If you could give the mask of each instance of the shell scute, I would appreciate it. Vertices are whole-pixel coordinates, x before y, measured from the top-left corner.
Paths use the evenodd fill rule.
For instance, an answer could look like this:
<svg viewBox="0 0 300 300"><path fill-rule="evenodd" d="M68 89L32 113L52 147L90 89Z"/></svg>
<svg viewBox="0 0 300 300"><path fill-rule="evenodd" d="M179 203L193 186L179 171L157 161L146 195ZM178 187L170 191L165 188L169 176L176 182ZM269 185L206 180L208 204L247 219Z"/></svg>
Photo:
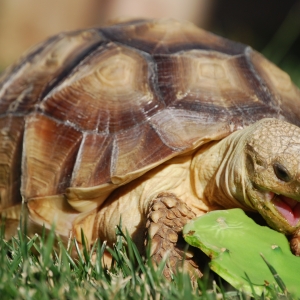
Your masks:
<svg viewBox="0 0 300 300"><path fill-rule="evenodd" d="M33 113L26 118L26 124L23 148L24 154L22 170L22 193L26 199L58 194L63 192L70 184L73 168L82 137L82 133L74 128L39 113Z"/></svg>
<svg viewBox="0 0 300 300"><path fill-rule="evenodd" d="M189 150L201 145L207 141L218 139L229 134L230 130L228 128L228 122L223 120L218 120L218 122L211 117L207 118L204 114L189 110L169 108L155 115L151 120L151 124L158 134L163 142L170 148L177 152ZM198 139L200 135L202 139Z"/></svg>
<svg viewBox="0 0 300 300"><path fill-rule="evenodd" d="M155 130L148 123L144 123L139 126L134 127L124 132L121 132L116 135L114 151L114 160L112 163L111 179L114 184L124 183L143 173L157 165L161 162L176 154L175 151L166 145L164 143Z"/></svg>
<svg viewBox="0 0 300 300"><path fill-rule="evenodd" d="M85 56L87 52L103 41L103 38L94 30L89 30L85 32L75 32L58 35L30 52L16 67L11 69L0 84L0 115L9 112L23 114L27 113L35 108L35 105L49 89L65 76L65 74Z"/></svg>
<svg viewBox="0 0 300 300"><path fill-rule="evenodd" d="M266 88L263 81L259 77L257 73L253 68L251 58L251 53L255 51L248 47L243 54L232 56L214 51L196 50L186 51L169 55L156 56L158 75L158 82L159 88L168 106L178 109L192 110L199 113L208 120L213 118L216 122L223 121L238 120L237 116L245 120L240 124L242 126L250 124L264 117L278 117L280 109L276 98L272 97ZM168 75L173 73L173 77Z"/></svg>
<svg viewBox="0 0 300 300"><path fill-rule="evenodd" d="M114 133L134 126L144 121L160 109L162 108L162 104L153 90L153 81L155 76L153 68L151 68L152 60L149 56L142 55L136 51L126 47L112 43L101 46L91 54L59 85L44 99L40 106L40 109L60 120L65 121L69 121L82 130L94 130L98 132Z"/></svg>

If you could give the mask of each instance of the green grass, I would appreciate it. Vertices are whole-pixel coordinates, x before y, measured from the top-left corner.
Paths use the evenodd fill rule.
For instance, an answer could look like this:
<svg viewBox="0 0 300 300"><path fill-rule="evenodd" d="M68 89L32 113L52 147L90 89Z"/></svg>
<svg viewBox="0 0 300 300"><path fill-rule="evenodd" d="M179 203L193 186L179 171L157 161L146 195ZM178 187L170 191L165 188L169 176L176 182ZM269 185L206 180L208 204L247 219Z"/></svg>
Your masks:
<svg viewBox="0 0 300 300"><path fill-rule="evenodd" d="M30 239L20 230L17 237L8 242L4 241L2 234L0 238L0 300L13 299L36 299L40 300L53 299L250 299L250 297L238 291L225 291L220 280L219 285L207 274L202 278L198 280L193 287L189 276L182 271L174 276L171 282L166 280L162 274L164 262L155 268L150 259L143 258L138 252L136 247L130 238L117 229L117 242L112 249L107 248L105 244L98 242L92 250L88 251L85 246L80 252L78 244L74 242L68 250L59 242L57 244L53 229L49 234L40 236L36 235ZM113 255L113 265L107 269L101 262L105 248ZM285 299L282 294L274 290L274 299ZM78 256L76 259L69 256L74 246ZM255 296L255 299L269 299L264 297ZM91 258L94 252L94 259Z"/></svg>
<svg viewBox="0 0 300 300"><path fill-rule="evenodd" d="M155 269L150 261L146 262L138 253L134 244L127 238L128 248L123 244L124 238L120 233L118 237L118 241L113 249L109 250L115 259L112 267L106 268L100 262L106 245L98 243L90 252L85 249L81 253L76 242L72 246L77 248L78 258L73 260L69 254L72 249L67 250L58 242L58 249L53 251L55 239L53 231L46 237L35 236L29 239L20 232L18 237L7 243L1 238L0 245L1 249L0 258L0 291L1 299L151 299L183 299L187 297L195 300L199 294L198 290L193 290L188 276L184 274L177 276L171 284L162 277L162 265ZM91 259L93 250L96 254L96 263L92 264Z"/></svg>

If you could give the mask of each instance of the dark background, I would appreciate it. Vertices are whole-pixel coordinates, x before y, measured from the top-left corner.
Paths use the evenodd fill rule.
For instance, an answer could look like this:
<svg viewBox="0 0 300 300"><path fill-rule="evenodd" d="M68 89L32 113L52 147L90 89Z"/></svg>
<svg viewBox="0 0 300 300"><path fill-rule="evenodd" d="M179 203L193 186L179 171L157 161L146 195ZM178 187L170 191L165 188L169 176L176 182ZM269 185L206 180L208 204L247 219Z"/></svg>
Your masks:
<svg viewBox="0 0 300 300"><path fill-rule="evenodd" d="M240 42L248 44L262 53L290 74L295 82L300 86L300 1L290 0L279 1L265 0L227 0L225 1L217 1L216 4L212 21L210 25L211 30L221 35Z"/></svg>

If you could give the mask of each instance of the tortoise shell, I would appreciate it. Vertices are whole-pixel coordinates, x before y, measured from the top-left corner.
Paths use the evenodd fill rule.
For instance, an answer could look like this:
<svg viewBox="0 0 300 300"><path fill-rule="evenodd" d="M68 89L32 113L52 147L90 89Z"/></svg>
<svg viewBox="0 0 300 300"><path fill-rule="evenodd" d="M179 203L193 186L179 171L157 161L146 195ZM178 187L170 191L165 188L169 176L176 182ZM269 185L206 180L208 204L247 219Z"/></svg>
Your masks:
<svg viewBox="0 0 300 300"><path fill-rule="evenodd" d="M189 23L170 20L136 20L99 28L94 28L59 34L33 48L13 66L5 71L0 80L0 210L29 199L66 193L69 200L93 200L97 207L113 189L130 181L172 157L192 150L209 141L221 139L234 131L266 117L279 118L300 126L300 93L290 80L289 76L248 46L228 40L207 32Z"/></svg>

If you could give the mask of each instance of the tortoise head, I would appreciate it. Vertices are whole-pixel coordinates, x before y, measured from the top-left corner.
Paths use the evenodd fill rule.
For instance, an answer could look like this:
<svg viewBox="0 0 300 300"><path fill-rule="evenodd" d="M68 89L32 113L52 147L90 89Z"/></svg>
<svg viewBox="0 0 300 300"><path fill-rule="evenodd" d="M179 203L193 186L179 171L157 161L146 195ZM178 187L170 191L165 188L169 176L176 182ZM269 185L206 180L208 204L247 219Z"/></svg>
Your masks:
<svg viewBox="0 0 300 300"><path fill-rule="evenodd" d="M263 119L252 126L244 144L246 171L244 179L245 202L261 214L271 227L286 234L290 234L300 227L300 128L296 126L280 120L274 119Z"/></svg>

